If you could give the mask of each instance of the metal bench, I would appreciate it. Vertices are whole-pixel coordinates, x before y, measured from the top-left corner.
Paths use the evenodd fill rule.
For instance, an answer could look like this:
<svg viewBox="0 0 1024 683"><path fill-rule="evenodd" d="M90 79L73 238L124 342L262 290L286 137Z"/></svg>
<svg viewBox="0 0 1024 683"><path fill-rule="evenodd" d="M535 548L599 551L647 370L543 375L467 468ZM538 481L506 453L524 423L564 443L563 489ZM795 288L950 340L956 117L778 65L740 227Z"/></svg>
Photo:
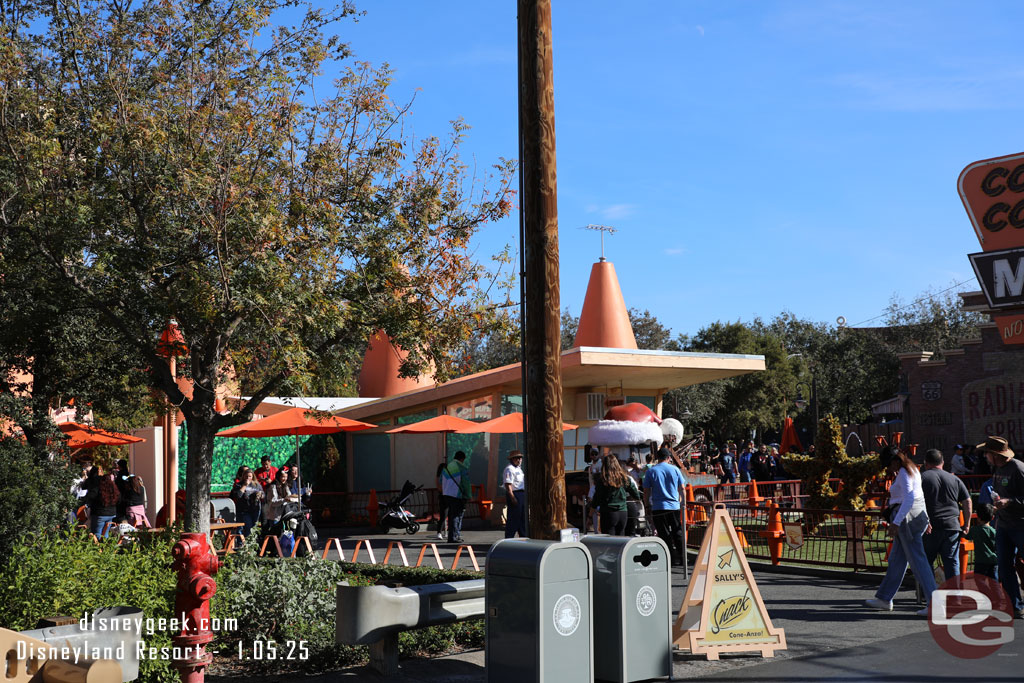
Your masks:
<svg viewBox="0 0 1024 683"><path fill-rule="evenodd" d="M420 586L392 588L384 586L350 586L343 582L336 589L336 642L342 644L369 644L370 666L383 675L390 676L398 673L398 634L402 631L484 617L484 579L469 580Z"/></svg>

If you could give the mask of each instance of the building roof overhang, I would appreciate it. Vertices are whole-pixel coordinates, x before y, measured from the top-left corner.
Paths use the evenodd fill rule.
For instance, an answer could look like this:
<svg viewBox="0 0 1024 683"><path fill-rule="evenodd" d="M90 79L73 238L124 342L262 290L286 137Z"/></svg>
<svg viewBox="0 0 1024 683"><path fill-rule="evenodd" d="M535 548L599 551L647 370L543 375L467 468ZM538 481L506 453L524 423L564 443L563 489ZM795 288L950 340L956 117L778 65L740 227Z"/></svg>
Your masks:
<svg viewBox="0 0 1024 683"><path fill-rule="evenodd" d="M765 370L765 360L763 355L726 354L606 348L584 346L566 350L561 353L562 389L583 390L608 386L624 387L631 390L662 391ZM433 405L451 403L490 393L518 394L521 390L521 365L517 363L462 377L443 383L368 402L338 411L337 414L353 419L369 420L418 411Z"/></svg>

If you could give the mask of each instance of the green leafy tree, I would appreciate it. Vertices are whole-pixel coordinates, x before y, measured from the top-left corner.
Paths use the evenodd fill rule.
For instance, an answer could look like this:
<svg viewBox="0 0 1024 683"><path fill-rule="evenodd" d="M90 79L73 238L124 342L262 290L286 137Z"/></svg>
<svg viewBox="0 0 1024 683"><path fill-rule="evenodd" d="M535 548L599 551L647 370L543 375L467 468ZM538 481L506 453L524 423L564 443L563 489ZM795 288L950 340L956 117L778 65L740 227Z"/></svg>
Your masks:
<svg viewBox="0 0 1024 683"><path fill-rule="evenodd" d="M562 311L560 324L561 334L561 348L563 351L575 347L575 338L578 331L579 323L579 317L572 314L568 308Z"/></svg>
<svg viewBox="0 0 1024 683"><path fill-rule="evenodd" d="M336 36L326 34L334 22L353 13L350 4L329 12L309 7L293 26L273 26L274 13L297 5L287 0L254 0L171 3L147 0L130 5L104 0L89 0L76 4L2 5L3 42L0 51L0 137L6 152L0 156L0 226L33 248L30 259L55 288L76 290L86 311L102 321L129 367L148 367L153 385L186 414L188 435L186 529L207 529L214 433L220 428L249 419L262 398L310 386L314 372L330 371L360 357L372 332L382 328L409 354L402 370L409 375L431 366L441 380L450 375L456 347L473 331L492 328L495 315L480 284L490 276L470 255L469 240L480 226L509 212L512 163L499 162L490 182L469 183L458 150L467 126L456 121L449 140L414 140L403 128L408 109L388 96L389 72L360 63L338 68L350 51ZM192 398L183 395L156 347L160 332L173 317L187 339L182 370L196 386ZM233 369L253 399L237 413L221 416L214 411L214 389ZM318 76L337 68L333 93L317 93Z"/></svg>
<svg viewBox="0 0 1024 683"><path fill-rule="evenodd" d="M37 533L58 528L65 522L65 513L73 507L70 492L73 477L63 457L49 458L18 437L0 437L0 567L10 558L12 549L25 534ZM52 438L57 438L55 430L49 433Z"/></svg>
<svg viewBox="0 0 1024 683"><path fill-rule="evenodd" d="M641 312L635 308L630 308L628 313L632 329L639 349L677 351L681 350L678 341L672 338L672 330L664 326L657 318L646 309Z"/></svg>
<svg viewBox="0 0 1024 683"><path fill-rule="evenodd" d="M710 391L713 401L698 402L687 406L695 415L693 422L704 427L709 438L716 441L723 441L730 438L743 438L756 428L759 432L780 427L796 393L794 368L779 337L758 331L740 322L728 323L716 322L702 329L693 338L685 340L689 351L764 355L766 371L701 384L699 388L690 388L687 398L695 398L699 392Z"/></svg>

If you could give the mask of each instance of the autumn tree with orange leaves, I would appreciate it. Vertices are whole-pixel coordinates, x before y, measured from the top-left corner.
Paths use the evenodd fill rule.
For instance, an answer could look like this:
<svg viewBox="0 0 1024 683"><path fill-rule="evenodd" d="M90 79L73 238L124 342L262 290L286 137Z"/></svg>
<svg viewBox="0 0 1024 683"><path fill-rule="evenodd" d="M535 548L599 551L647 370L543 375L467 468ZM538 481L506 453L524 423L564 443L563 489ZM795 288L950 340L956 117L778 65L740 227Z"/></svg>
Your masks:
<svg viewBox="0 0 1024 683"><path fill-rule="evenodd" d="M389 71L350 61L349 48L329 31L356 10L348 4L329 12L283 0L185 2L90 0L57 2L0 5L0 208L0 226L23 251L3 255L50 278L53 298L72 290L104 328L102 342L124 348L124 362L148 365L154 386L185 413L188 435L186 530L207 530L214 433L220 428L248 420L261 399L276 393L297 393L324 374L350 372L374 330L382 328L408 353L406 372L431 367L444 380L461 341L500 326L504 309L491 305L493 274L469 253L469 240L482 225L509 214L513 163L501 159L486 178L469 178L458 151L467 127L457 121L447 139L414 140L403 127L409 109L388 96ZM172 317L177 320L188 346L181 365L196 387L190 399L177 387L157 349L158 335ZM215 391L229 361L253 400L230 416L214 412ZM275 26L286 9L295 21Z"/></svg>

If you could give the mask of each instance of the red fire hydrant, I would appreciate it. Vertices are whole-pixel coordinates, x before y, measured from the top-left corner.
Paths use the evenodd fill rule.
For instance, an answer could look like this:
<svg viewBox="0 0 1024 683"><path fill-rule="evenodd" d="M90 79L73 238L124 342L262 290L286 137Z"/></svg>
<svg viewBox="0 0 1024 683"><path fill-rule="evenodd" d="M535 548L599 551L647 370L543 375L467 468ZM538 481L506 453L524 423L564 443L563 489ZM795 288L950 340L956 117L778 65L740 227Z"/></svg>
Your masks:
<svg viewBox="0 0 1024 683"><path fill-rule="evenodd" d="M214 635L209 627L210 623L209 601L216 592L216 583L212 576L219 571L220 563L216 555L210 552L206 534L200 533L185 533L172 549L173 567L178 573L175 607L176 618L180 620L180 631L171 639L178 654L173 665L178 669L183 683L200 683L204 681L205 670L212 660L212 655L205 653L205 645L213 640Z"/></svg>

